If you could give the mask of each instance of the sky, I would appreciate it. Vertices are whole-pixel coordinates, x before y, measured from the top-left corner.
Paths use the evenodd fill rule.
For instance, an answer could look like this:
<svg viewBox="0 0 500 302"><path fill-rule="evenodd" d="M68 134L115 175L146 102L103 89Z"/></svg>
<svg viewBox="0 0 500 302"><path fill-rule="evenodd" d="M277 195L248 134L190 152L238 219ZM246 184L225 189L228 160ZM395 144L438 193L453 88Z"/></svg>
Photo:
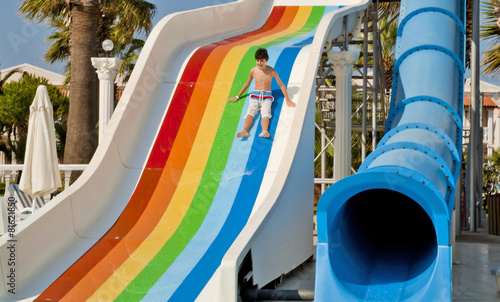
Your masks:
<svg viewBox="0 0 500 302"><path fill-rule="evenodd" d="M22 1L18 0L0 0L1 7L0 12L0 70L6 68L25 63L27 63L59 73L64 75L64 69L62 63L56 63L49 65L44 62L43 56L48 46L44 39L50 34L51 29L44 24L38 24L24 21L24 17L18 14L17 11ZM155 4L157 8L157 13L153 21L154 25L165 16L174 12L187 10L212 5L235 1L233 0L149 0L149 2ZM500 76L488 77L482 75L481 80L500 86ZM486 46L483 42L480 47L485 50ZM470 77L470 72L466 71L465 77Z"/></svg>
<svg viewBox="0 0 500 302"><path fill-rule="evenodd" d="M24 63L28 63L57 73L64 74L63 63L56 63L49 65L44 62L43 58L48 46L44 39L51 33L51 28L42 23L28 22L24 21L24 17L17 13L18 9L22 2L19 0L0 0L0 70ZM149 2L156 5L157 12L152 24L156 25L162 18L171 13L181 11L207 6L231 2L235 0L149 0Z"/></svg>

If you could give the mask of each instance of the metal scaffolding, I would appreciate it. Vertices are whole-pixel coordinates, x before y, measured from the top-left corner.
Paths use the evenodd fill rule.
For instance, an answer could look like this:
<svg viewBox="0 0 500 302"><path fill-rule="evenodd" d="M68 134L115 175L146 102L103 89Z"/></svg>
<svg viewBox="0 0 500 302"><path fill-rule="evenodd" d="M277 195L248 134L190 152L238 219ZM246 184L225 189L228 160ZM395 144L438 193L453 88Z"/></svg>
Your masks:
<svg viewBox="0 0 500 302"><path fill-rule="evenodd" d="M383 133L387 114L388 90L386 83L384 67L381 51L381 47L378 10L378 1L374 1L367 9L363 18L363 24L360 35L354 37L349 34L349 49L355 49L360 52L360 56L353 69L352 116L352 127L353 133L358 133L353 136L353 141L359 151L356 161L362 162L366 158L367 149L371 150L376 146L378 134ZM316 146L317 154L314 161L320 163L320 177L315 177L315 184L321 185L321 194L325 191L327 187L335 182L333 171L334 142L335 136L336 89L335 72L325 53L318 69L316 80L316 126L317 131L316 140ZM332 43L332 49L347 50L346 41ZM371 133L371 144L366 140ZM351 167L352 173L356 173L356 167ZM398 18L394 17L390 22L394 22Z"/></svg>

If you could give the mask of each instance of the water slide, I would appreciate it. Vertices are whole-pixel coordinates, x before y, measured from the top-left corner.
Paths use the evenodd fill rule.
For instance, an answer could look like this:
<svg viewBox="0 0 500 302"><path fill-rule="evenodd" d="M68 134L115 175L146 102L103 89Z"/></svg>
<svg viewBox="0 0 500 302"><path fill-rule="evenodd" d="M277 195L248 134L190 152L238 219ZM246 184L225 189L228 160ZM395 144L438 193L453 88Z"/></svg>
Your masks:
<svg viewBox="0 0 500 302"><path fill-rule="evenodd" d="M284 0L268 1L240 0L235 2L166 16L155 28L148 39L102 140L89 166L75 183L22 223L9 229L10 235L0 237L1 301L167 301L236 301L240 268L250 259L253 285L261 286L291 270L313 254L312 235L312 219L315 74L325 43L354 29L369 1L306 1ZM258 46L267 48L270 55L269 65L274 66L297 107L293 108L283 105L283 95L275 81L272 87L274 97L269 139L258 138L261 128L258 116L248 138L235 138L235 134L242 126L247 107L247 95L235 103L226 103L228 98L238 93L255 63L253 56Z"/></svg>
<svg viewBox="0 0 500 302"><path fill-rule="evenodd" d="M465 1L402 0L401 6L392 96L385 134L376 148L361 165L357 174L340 180L325 192L318 205L318 237L316 271L315 301L326 301L331 297L336 297L336 301L451 301L451 262L450 223L454 205L455 189L459 174L462 145Z"/></svg>

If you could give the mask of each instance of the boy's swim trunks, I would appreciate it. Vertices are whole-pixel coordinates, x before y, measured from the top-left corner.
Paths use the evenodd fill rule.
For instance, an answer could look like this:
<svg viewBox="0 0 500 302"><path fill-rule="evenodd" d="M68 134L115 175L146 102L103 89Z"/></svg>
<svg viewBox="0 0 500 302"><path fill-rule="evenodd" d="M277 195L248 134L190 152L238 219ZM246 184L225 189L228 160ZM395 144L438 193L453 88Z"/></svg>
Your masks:
<svg viewBox="0 0 500 302"><path fill-rule="evenodd" d="M274 99L272 95L272 92L268 91L262 91L256 90L252 92L251 91L250 96L249 105L247 115L254 117L260 109L262 117L267 117L272 118L271 111L271 106Z"/></svg>

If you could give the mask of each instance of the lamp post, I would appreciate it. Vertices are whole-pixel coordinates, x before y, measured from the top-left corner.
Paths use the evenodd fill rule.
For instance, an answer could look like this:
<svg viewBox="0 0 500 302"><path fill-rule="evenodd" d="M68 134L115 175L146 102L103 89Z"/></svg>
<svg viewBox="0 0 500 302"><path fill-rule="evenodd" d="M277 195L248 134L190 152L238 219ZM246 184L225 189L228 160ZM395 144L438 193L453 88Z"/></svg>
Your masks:
<svg viewBox="0 0 500 302"><path fill-rule="evenodd" d="M111 57L93 57L91 60L93 65L96 69L99 79L99 144L103 138L103 134L107 126L114 108L114 82L118 69L122 63L122 59ZM114 45L112 41L107 38L102 44L103 49L108 53L113 49Z"/></svg>

